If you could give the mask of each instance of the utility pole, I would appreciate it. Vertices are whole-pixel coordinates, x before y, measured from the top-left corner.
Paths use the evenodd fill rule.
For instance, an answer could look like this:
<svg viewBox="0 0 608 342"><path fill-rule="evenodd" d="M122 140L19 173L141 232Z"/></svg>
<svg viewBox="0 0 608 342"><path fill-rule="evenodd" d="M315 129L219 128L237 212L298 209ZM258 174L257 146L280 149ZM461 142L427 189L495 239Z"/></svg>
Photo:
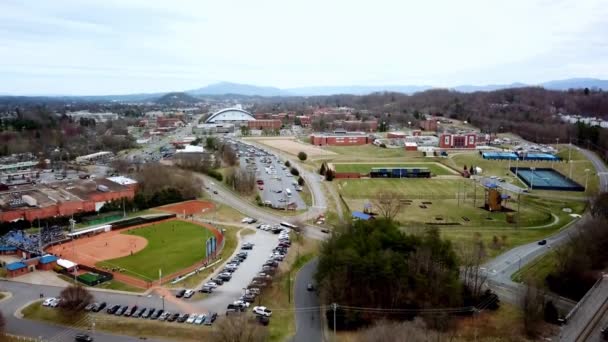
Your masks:
<svg viewBox="0 0 608 342"><path fill-rule="evenodd" d="M570 140L569 144L569 148L568 163L570 164L569 167L569 178L572 178L572 166L571 155L572 145Z"/></svg>
<svg viewBox="0 0 608 342"><path fill-rule="evenodd" d="M291 304L291 268L288 273L288 303Z"/></svg>
<svg viewBox="0 0 608 342"><path fill-rule="evenodd" d="M334 342L337 341L336 330L336 315L337 305L336 303L332 303L331 306L333 310L333 322L334 338Z"/></svg>
<svg viewBox="0 0 608 342"><path fill-rule="evenodd" d="M474 193L473 206L476 207L476 190L477 188L476 181L474 178L473 181Z"/></svg>

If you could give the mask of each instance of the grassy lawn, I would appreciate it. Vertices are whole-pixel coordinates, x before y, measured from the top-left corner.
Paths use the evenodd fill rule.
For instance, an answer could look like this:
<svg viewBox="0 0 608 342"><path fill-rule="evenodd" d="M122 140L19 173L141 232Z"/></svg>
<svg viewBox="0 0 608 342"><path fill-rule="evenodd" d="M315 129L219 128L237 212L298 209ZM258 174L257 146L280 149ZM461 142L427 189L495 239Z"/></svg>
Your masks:
<svg viewBox="0 0 608 342"><path fill-rule="evenodd" d="M209 220L214 220L222 222L230 222L241 223L242 218L246 216L235 209L231 207L217 203L213 203L216 205L216 208L212 210L208 210L202 214L196 215Z"/></svg>
<svg viewBox="0 0 608 342"><path fill-rule="evenodd" d="M556 256L554 252L550 252L534 260L530 263L526 265L511 276L512 280L520 283L525 281L529 279L534 279L536 284L540 284L545 285L545 280L548 275L556 269Z"/></svg>
<svg viewBox="0 0 608 342"><path fill-rule="evenodd" d="M444 166L434 162L426 163L385 163L380 162L376 163L334 163L337 172L357 172L362 174L366 174L370 172L371 168L378 167L398 167L421 168L426 168L430 170L434 175L452 175L456 174Z"/></svg>
<svg viewBox="0 0 608 342"><path fill-rule="evenodd" d="M295 277L299 269L307 262L313 258L317 251L319 246L317 241L303 238L300 242L296 242L296 239L291 240L294 242L289 250L288 256L281 264L277 273L274 278L271 286L267 287L260 296L262 304L268 306L274 311L269 326L269 341L285 341L295 334L295 313L293 312L294 304ZM291 292L291 298L288 297Z"/></svg>
<svg viewBox="0 0 608 342"><path fill-rule="evenodd" d="M7 272L6 268L0 268L0 278L5 278L7 274Z"/></svg>
<svg viewBox="0 0 608 342"><path fill-rule="evenodd" d="M463 187L468 187L472 191L472 183L464 179L460 180L448 179L417 179L409 178L407 179L350 179L334 180L338 185L339 192L345 197L349 198L370 199L375 197L379 192L388 190L396 192L405 198L440 199L455 199L459 188L463 191ZM482 195L479 190L477 196Z"/></svg>
<svg viewBox="0 0 608 342"><path fill-rule="evenodd" d="M181 341L192 341L211 340L214 329L206 326L196 326L188 324L184 324L135 319L126 319L123 317L117 317L113 315L99 314L87 314L87 317L75 324L65 321L60 315L58 310L41 306L41 301L37 301L22 310L24 318L40 321L85 329L92 325L93 320L92 316L95 316L95 329L99 331L104 331L121 335L127 335L136 337L159 338L163 338Z"/></svg>
<svg viewBox="0 0 608 342"><path fill-rule="evenodd" d="M232 227L219 226L218 229L225 229L225 244L223 250L219 253L218 257L222 259L222 262L231 256L236 248L238 242L237 237L237 232L241 229L241 236L257 232L247 228L240 229ZM197 286L212 273L216 266L211 268L208 268L175 284L167 283L163 285L170 288L193 288Z"/></svg>
<svg viewBox="0 0 608 342"><path fill-rule="evenodd" d="M127 274L146 280L152 280L158 278L159 269L163 270L163 274L170 274L192 265L204 258L205 252L205 241L213 234L208 230L193 223L178 221L169 221L128 231L122 233L145 237L148 241L148 245L142 250L132 255L97 263L98 266L119 267L125 269Z"/></svg>
<svg viewBox="0 0 608 342"><path fill-rule="evenodd" d="M323 148L339 154L345 156L368 159L384 158L411 157L418 156L422 158L422 152L409 152L402 148L381 148L377 146L369 144L370 145L348 146L328 146Z"/></svg>
<svg viewBox="0 0 608 342"><path fill-rule="evenodd" d="M140 293L146 291L140 288L131 286L127 284L114 280L110 280L112 281L105 282L96 286L89 286L83 283L78 282L79 285L86 287L90 287L96 289L104 289L122 291ZM69 283L74 283L74 278L61 274L56 275L61 279Z"/></svg>
<svg viewBox="0 0 608 342"><path fill-rule="evenodd" d="M312 207L312 195L307 185L304 185L302 191L298 192L305 204L310 207L311 205Z"/></svg>

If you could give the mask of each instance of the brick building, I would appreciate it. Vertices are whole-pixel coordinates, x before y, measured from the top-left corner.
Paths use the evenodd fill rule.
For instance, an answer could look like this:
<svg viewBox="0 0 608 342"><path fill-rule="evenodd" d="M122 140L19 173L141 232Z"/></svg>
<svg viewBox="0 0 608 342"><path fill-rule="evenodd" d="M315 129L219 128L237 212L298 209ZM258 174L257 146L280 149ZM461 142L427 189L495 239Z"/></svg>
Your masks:
<svg viewBox="0 0 608 342"><path fill-rule="evenodd" d="M310 143L317 146L323 146L325 145L338 146L365 145L371 142L371 140L366 134L359 132L345 132L343 133L315 133L310 136Z"/></svg>
<svg viewBox="0 0 608 342"><path fill-rule="evenodd" d="M366 132L377 132L378 124L377 120L364 121L352 120L336 120L332 122L331 121L330 126L335 129L342 129L347 131Z"/></svg>
<svg viewBox="0 0 608 342"><path fill-rule="evenodd" d="M302 127L308 127L311 125L312 121L312 120L310 116L302 115L303 116L298 116L295 118L299 119Z"/></svg>
<svg viewBox="0 0 608 342"><path fill-rule="evenodd" d="M438 127L438 121L434 119L429 119L431 120L423 120L419 122L419 126L422 130L429 131L437 131Z"/></svg>
<svg viewBox="0 0 608 342"><path fill-rule="evenodd" d="M468 133L463 135L455 134L441 134L439 138L439 148L476 148L477 137L477 133Z"/></svg>
<svg viewBox="0 0 608 342"><path fill-rule="evenodd" d="M403 132L391 132L387 133L387 138L392 139L404 139L406 136L407 135Z"/></svg>
<svg viewBox="0 0 608 342"><path fill-rule="evenodd" d="M260 120L248 121L248 127L251 129L257 129L262 130L266 129L275 130L280 129L282 125L282 121L277 119L262 119Z"/></svg>

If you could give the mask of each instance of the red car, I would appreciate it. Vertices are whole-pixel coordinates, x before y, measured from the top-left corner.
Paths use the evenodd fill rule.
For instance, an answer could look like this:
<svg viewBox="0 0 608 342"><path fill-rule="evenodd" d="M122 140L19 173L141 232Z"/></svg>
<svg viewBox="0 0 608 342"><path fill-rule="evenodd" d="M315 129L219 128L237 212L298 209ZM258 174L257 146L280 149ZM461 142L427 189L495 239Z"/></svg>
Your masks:
<svg viewBox="0 0 608 342"><path fill-rule="evenodd" d="M259 185L263 185L264 183L264 181L260 179L255 182Z"/></svg>

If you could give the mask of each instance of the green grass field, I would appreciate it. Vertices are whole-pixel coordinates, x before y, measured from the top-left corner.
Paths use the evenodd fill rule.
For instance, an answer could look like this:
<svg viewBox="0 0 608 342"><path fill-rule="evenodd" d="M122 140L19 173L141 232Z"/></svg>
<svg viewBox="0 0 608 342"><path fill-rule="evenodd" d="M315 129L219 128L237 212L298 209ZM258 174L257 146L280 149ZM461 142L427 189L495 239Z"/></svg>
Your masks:
<svg viewBox="0 0 608 342"><path fill-rule="evenodd" d="M391 162L387 163L379 162L377 163L334 163L337 172L357 172L362 174L366 174L370 172L371 168L378 167L397 167L420 168L426 168L430 170L434 175L453 175L457 173L448 169L444 166L434 162L430 163L393 163Z"/></svg>
<svg viewBox="0 0 608 342"><path fill-rule="evenodd" d="M472 182L464 179L418 179L410 178L408 179L349 179L333 180L337 183L339 192L345 197L350 198L360 198L367 199L374 198L380 192L390 190L398 193L405 198L442 199L456 199L456 195L460 186L461 190L468 187L472 191Z"/></svg>
<svg viewBox="0 0 608 342"><path fill-rule="evenodd" d="M386 158L416 158L414 157L423 158L423 154L420 152L411 152L407 151L403 148L381 148L377 146L369 144L368 145L350 146L326 146L325 149L337 153L342 156L346 156L371 160L369 159ZM332 160L341 156L330 156Z"/></svg>
<svg viewBox="0 0 608 342"><path fill-rule="evenodd" d="M205 255L205 241L212 235L211 231L192 223L177 221L169 221L129 231L122 233L140 236L148 239L148 245L142 250L130 256L104 261L97 264L98 266L119 267L125 269L127 274L146 280L154 280L158 278L159 269L162 269L163 274L167 275L190 266L203 259Z"/></svg>

